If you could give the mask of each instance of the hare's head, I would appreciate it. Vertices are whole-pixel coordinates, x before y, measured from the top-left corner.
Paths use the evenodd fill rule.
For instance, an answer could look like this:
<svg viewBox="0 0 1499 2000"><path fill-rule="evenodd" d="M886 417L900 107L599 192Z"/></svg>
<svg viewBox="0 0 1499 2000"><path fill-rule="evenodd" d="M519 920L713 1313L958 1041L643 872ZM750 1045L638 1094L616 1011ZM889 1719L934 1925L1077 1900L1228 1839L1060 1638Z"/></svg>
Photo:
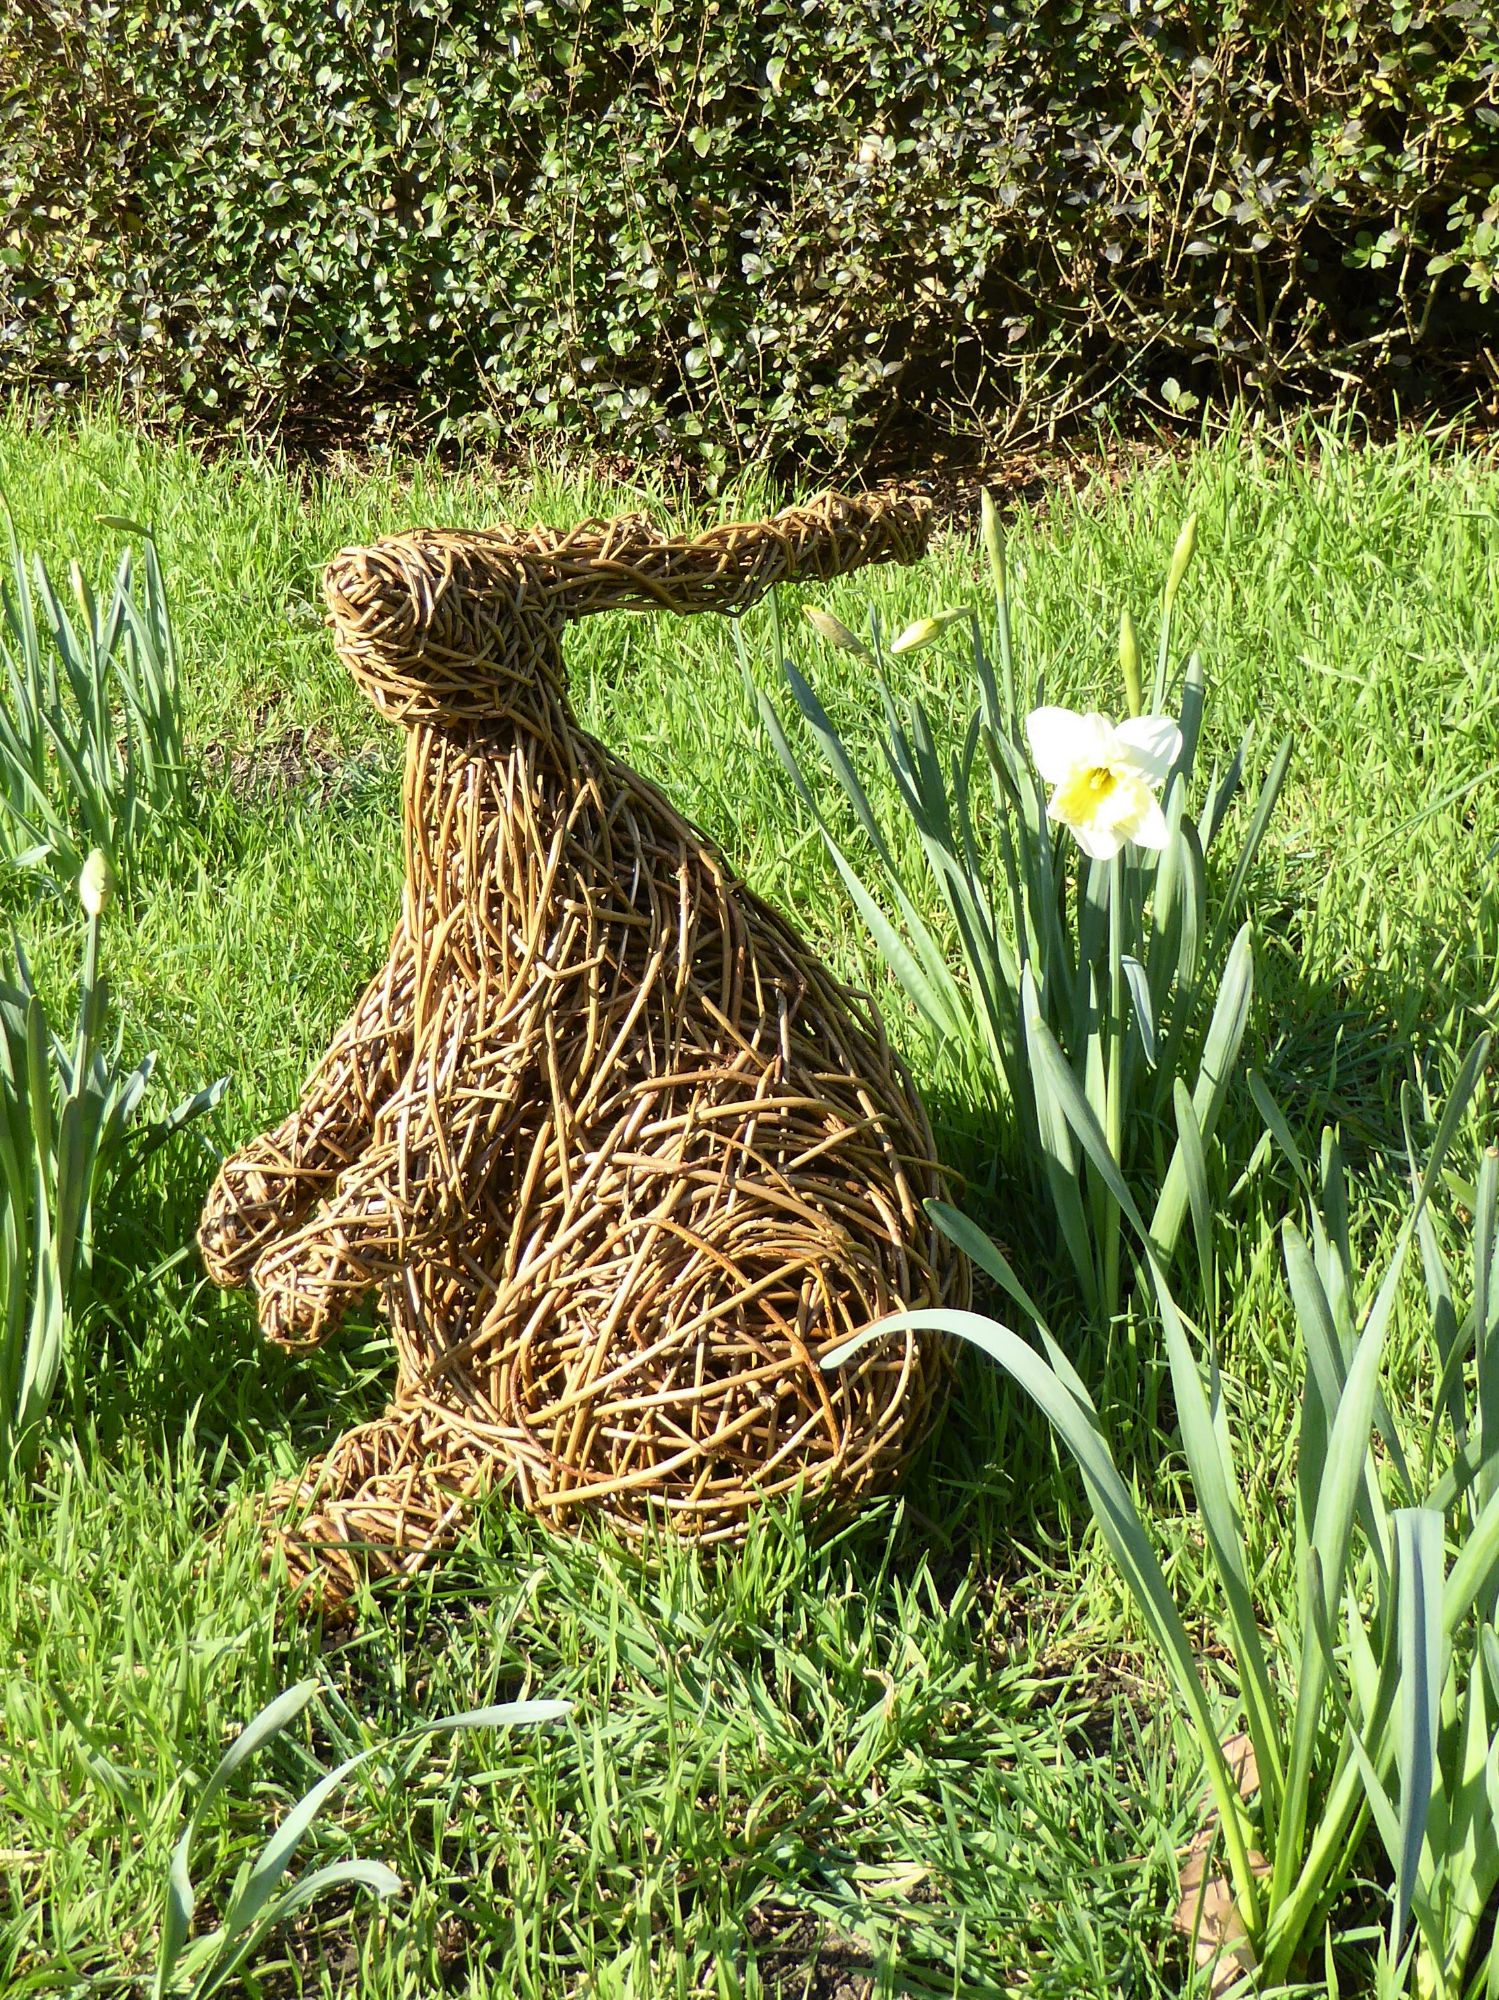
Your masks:
<svg viewBox="0 0 1499 2000"><path fill-rule="evenodd" d="M324 576L338 654L375 706L390 719L411 724L458 724L536 711L564 698L561 633L567 619L609 609L740 612L778 581L825 579L874 561L912 562L925 548L929 514L925 501L879 495L850 499L828 495L763 522L725 525L693 538L668 535L639 514L568 530L421 531L339 553Z"/></svg>
<svg viewBox="0 0 1499 2000"><path fill-rule="evenodd" d="M379 713L406 725L475 723L560 697L562 683L561 630L566 611L550 599L524 551L524 536L504 529L486 533L420 532L391 537L372 547L344 549L326 568L324 588L339 657Z"/></svg>

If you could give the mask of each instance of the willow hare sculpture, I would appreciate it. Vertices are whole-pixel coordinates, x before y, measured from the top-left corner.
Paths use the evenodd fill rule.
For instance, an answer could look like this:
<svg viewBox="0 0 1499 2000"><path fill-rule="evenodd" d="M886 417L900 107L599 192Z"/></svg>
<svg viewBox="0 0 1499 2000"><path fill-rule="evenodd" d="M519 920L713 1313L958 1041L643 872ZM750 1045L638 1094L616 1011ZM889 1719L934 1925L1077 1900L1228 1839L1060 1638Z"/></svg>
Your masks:
<svg viewBox="0 0 1499 2000"><path fill-rule="evenodd" d="M538 1515L564 1528L595 1507L632 1531L653 1517L706 1542L733 1540L756 1502L801 1482L808 1504L840 1511L888 1483L924 1433L945 1364L937 1344L896 1334L830 1375L817 1362L835 1342L900 1306L961 1300L967 1276L922 1210L940 1185L927 1121L870 1003L836 983L784 918L743 887L702 833L575 722L566 690L561 639L568 619L620 608L737 613L780 580L825 578L874 560L912 561L925 545L925 517L916 503L825 498L766 522L667 540L636 516L568 532L410 533L335 557L324 582L338 654L377 710L405 728L405 899L390 953L284 1123L225 1162L205 1209L200 1240L209 1273L222 1285L254 1284L264 1333L291 1348L321 1342L360 1297L379 1287L399 1351L397 1390L385 1416L348 1433L272 1503L291 1566L334 1608L360 1573L410 1571L455 1534L467 1502L500 1475Z"/></svg>

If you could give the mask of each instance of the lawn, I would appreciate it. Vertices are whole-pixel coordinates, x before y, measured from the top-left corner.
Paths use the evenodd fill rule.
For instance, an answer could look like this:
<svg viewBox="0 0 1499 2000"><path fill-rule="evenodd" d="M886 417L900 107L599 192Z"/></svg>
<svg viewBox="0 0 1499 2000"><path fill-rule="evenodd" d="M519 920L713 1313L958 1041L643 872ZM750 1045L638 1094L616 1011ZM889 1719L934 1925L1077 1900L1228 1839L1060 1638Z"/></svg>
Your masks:
<svg viewBox="0 0 1499 2000"><path fill-rule="evenodd" d="M248 1298L208 1288L188 1245L214 1159L281 1115L386 947L399 900L399 742L344 679L319 624L318 570L334 548L407 525L572 519L639 506L692 523L670 494L560 475L304 469L147 443L107 422L44 431L0 423L0 477L23 544L102 576L121 541L101 514L150 523L172 588L200 797L191 865L158 882L104 936L129 1052L157 1049L164 1102L223 1072L230 1088L210 1123L162 1152L103 1234L105 1303L36 1478L0 1515L0 1988L15 1993L137 1990L181 1817L230 1735L282 1687L319 1672L325 1697L235 1782L207 1819L196 1871L208 1907L321 1763L412 1721L528 1693L572 1699L565 1723L455 1738L365 1767L317 1824L317 1858L378 1857L407 1883L390 1904L321 1902L263 1952L248 1993L575 1996L1146 1995L1183 1990L1188 1952L1170 1930L1178 1856L1197 1827L1201 1779L1067 1461L1020 1394L971 1356L944 1428L902 1494L821 1545L784 1511L764 1517L734 1560L549 1535L496 1495L456 1554L405 1593L376 1592L354 1632L319 1636L260 1567L256 1506L270 1484L383 1399L393 1350L368 1313L311 1359L263 1346ZM1249 887L1259 974L1246 1051L1306 1141L1335 1121L1354 1175L1353 1235L1373 1263L1390 1243L1402 1188L1399 1085L1412 1077L1436 1107L1499 997L1499 464L1450 440L1308 431L1275 446L1242 432L1113 483L1102 474L1006 523L1021 646L1048 666L1048 699L1118 709L1118 612L1131 605L1148 651L1161 582L1181 520L1201 520L1178 623L1208 673L1207 750L1227 756L1251 723L1261 759L1290 730L1295 758ZM874 990L920 1081L931 1055L876 960L758 720L747 675L791 713L776 669L776 629L870 766L876 725L861 663L814 640L788 590L741 621L597 617L572 635L573 688L583 722L664 788L850 977ZM1254 1473L1250 1540L1262 1626L1274 1630L1292 1586L1293 1431L1302 1369L1274 1233L1296 1195L1241 1090L1219 1128L1225 1154L1248 1166L1215 1224L1224 1284L1217 1315L1228 1407ZM1002 1186L973 1193L1088 1379L1203 1650L1213 1645L1202 1541L1168 1416L1151 1426L1131 1341L1088 1328ZM987 589L976 521L943 528L922 567L862 573L811 597L855 626L873 603L889 628ZM0 895L60 1013L79 950L74 914L16 879ZM897 664L960 738L972 701L957 648L939 643ZM1401 1413L1431 1393L1412 1286L1392 1338ZM1339 1915L1341 1991L1361 1991L1358 1894ZM933 1094L939 1136L969 1144L964 1105ZM1306 1991L1335 1990L1320 1951Z"/></svg>

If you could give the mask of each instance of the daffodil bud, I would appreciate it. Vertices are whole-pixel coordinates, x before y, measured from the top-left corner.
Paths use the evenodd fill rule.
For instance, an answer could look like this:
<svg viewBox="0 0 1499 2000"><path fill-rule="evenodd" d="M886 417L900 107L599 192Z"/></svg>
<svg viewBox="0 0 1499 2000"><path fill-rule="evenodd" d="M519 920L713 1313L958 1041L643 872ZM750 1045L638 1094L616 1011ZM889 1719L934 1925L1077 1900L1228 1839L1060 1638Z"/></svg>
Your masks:
<svg viewBox="0 0 1499 2000"><path fill-rule="evenodd" d="M918 650L932 643L951 625L969 615L963 608L951 608L918 620L907 626L891 644L889 650L892 655L900 655Z"/></svg>
<svg viewBox="0 0 1499 2000"><path fill-rule="evenodd" d="M1165 588L1164 605L1169 611L1195 551L1197 532L1197 516L1194 512L1187 519L1180 531L1174 548Z"/></svg>
<svg viewBox="0 0 1499 2000"><path fill-rule="evenodd" d="M1143 693L1138 642L1132 616L1127 608L1122 611L1119 635L1119 656L1129 715L1137 718L1143 710Z"/></svg>
<svg viewBox="0 0 1499 2000"><path fill-rule="evenodd" d="M78 893L85 912L91 918L98 919L112 900L116 889L115 873L104 851L96 847L88 855L78 880Z"/></svg>
<svg viewBox="0 0 1499 2000"><path fill-rule="evenodd" d="M846 625L834 615L813 606L803 606L804 616L820 636L836 647L867 660L871 658L869 650Z"/></svg>
<svg viewBox="0 0 1499 2000"><path fill-rule="evenodd" d="M1003 599L1007 593L1007 579L1004 547L997 508L988 490L983 488L981 495L982 538L993 576L996 592Z"/></svg>

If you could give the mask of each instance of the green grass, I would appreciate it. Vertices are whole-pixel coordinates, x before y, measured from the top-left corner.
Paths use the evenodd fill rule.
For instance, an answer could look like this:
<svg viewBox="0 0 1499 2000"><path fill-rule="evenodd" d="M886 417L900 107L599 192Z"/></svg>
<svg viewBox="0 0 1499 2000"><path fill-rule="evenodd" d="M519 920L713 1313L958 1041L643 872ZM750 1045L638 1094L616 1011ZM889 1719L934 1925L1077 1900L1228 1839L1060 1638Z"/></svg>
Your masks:
<svg viewBox="0 0 1499 2000"><path fill-rule="evenodd" d="M260 1568L254 1508L269 1484L379 1402L394 1370L388 1339L370 1317L310 1361L265 1349L247 1301L208 1290L185 1250L213 1161L188 1138L152 1165L100 1246L110 1307L35 1490L0 1516L0 1991L127 1991L149 1952L168 1852L197 1776L268 1696L321 1663L330 1699L246 1773L211 1818L196 1874L209 1898L323 1759L411 1719L529 1692L574 1698L566 1725L431 1746L407 1781L368 1770L318 1825L317 1854L382 1857L410 1886L389 1908L319 1908L262 1963L261 1992L377 1996L807 1996L846 1993L1144 1995L1182 1990L1185 1954L1168 1934L1175 1868L1200 1788L1067 1471L1041 1425L978 1365L907 1494L821 1549L785 1514L764 1519L734 1562L553 1539L496 1499L457 1555L404 1596L376 1595L356 1633L321 1646ZM1414 1072L1439 1096L1477 1027L1494 1020L1499 957L1499 468L1418 437L1371 449L1308 432L1287 452L1242 436L1016 520L1010 546L1025 654L1054 661L1049 696L1113 706L1118 609L1132 605L1145 643L1177 525L1195 507L1203 527L1178 617L1208 666L1213 744L1294 730L1299 752L1254 884L1261 973L1251 1053L1304 1133L1338 1119L1360 1180L1358 1228L1373 1249L1388 1237L1401 1079ZM340 675L315 613L318 568L334 547L409 523L571 517L641 505L682 520L670 496L539 474L533 484L419 467L320 476L149 445L106 423L54 434L0 424L0 476L25 544L101 572L118 544L96 515L131 514L157 530L182 640L189 740L204 769L195 874L158 882L105 939L131 1049L158 1048L167 1098L225 1070L233 1083L210 1136L225 1148L281 1114L385 947L399 898L397 741ZM922 1058L759 731L728 626L620 616L577 628L571 663L582 720L665 787L847 972L876 983L898 1036ZM1290 1209L1290 1189L1263 1160L1221 1220L1228 1396L1257 1447L1263 1507L1249 1523L1267 1623L1286 1588L1295 1344L1268 1228ZM1171 1441L1143 1434L1121 1358L1073 1330L1127 1472L1148 1497L1183 1602L1203 1605L1200 1554ZM984 589L976 535L941 535L925 567L849 578L816 598L853 624L872 601L890 626ZM870 751L875 723L858 664L804 637L786 592L787 634L841 727ZM11 884L2 894L51 994L65 994L77 951L68 916ZM901 667L960 728L969 697L940 645ZM740 627L745 660L772 690L773 607ZM1248 1155L1254 1124L1246 1102L1226 1138ZM1026 1224L991 1205L1022 1251Z"/></svg>

